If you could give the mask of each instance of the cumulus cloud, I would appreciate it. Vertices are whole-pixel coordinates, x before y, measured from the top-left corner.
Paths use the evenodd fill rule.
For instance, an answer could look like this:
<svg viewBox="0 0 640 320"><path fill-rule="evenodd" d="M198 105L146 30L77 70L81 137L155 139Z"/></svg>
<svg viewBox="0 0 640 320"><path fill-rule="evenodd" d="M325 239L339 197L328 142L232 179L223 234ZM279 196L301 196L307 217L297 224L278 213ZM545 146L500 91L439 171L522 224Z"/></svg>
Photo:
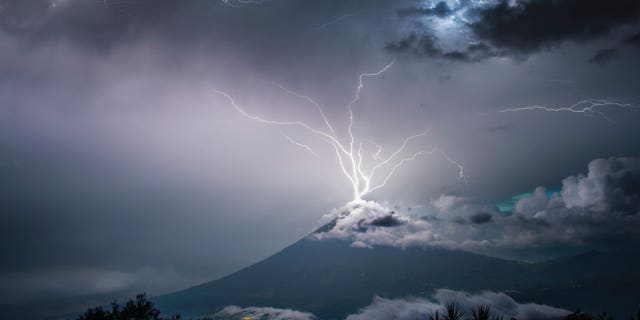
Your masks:
<svg viewBox="0 0 640 320"><path fill-rule="evenodd" d="M349 241L356 247L392 246L401 248L412 247L442 247L483 252L519 248L574 248L622 244L637 241L640 233L640 158L609 158L590 161L587 175L570 176L564 179L562 189L550 196L545 187L539 187L530 195L517 201L511 214L500 213L494 206L475 203L470 199L453 195L443 195L436 199L420 213L403 213L374 202L355 203L334 212L332 224L311 236L316 239L335 238Z"/></svg>
<svg viewBox="0 0 640 320"><path fill-rule="evenodd" d="M270 307L248 307L244 308L236 306L227 306L220 311L213 315L213 319L219 320L228 319L241 319L245 317L248 317L255 320L310 320L317 319L313 314L289 309L281 309Z"/></svg>
<svg viewBox="0 0 640 320"><path fill-rule="evenodd" d="M640 209L640 158L610 158L593 160L589 165L588 174L568 177L563 181L562 198L567 208L586 208L599 213L609 213L613 215L636 215Z"/></svg>
<svg viewBox="0 0 640 320"><path fill-rule="evenodd" d="M520 304L504 293L488 292L483 292L479 294L471 294L464 292L445 289L438 289L431 299L418 298L396 299L387 299L379 297L375 297L371 305L361 309L359 313L348 316L346 320L365 320L390 319L403 320L424 319L427 315L443 310L445 304L454 303L461 307L466 314L470 314L471 310L481 305L489 306L494 315L506 318L513 318L525 320L536 319L559 319L571 312L550 306L530 303Z"/></svg>
<svg viewBox="0 0 640 320"><path fill-rule="evenodd" d="M546 197L546 189L542 187L537 188L532 197L523 198L516 204L509 228L502 242L547 243L597 244L608 244L623 241L636 241L640 224L640 192L640 158L609 158L607 159L596 159L589 163L587 175L569 176L563 180L561 192Z"/></svg>

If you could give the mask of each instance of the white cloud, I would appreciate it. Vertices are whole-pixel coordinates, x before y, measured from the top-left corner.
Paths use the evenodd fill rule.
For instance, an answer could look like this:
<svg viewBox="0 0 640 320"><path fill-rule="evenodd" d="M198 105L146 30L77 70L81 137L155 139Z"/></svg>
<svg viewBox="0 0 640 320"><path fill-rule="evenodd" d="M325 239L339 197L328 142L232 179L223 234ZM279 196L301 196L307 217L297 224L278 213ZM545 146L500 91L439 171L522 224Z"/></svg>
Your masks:
<svg viewBox="0 0 640 320"><path fill-rule="evenodd" d="M489 306L493 314L507 319L514 318L522 320L545 319L553 319L562 318L571 312L550 306L530 303L520 304L504 293L488 292L483 292L479 294L471 294L464 292L445 289L438 289L431 299L420 298L390 299L375 297L372 304L360 310L359 313L348 316L346 320L384 320L388 319L403 320L426 319L428 315L437 311L442 312L445 304L454 303L461 307L467 316L475 308L482 305Z"/></svg>
<svg viewBox="0 0 640 320"><path fill-rule="evenodd" d="M329 231L312 235L316 239L334 238L351 241L353 246L358 247L389 246L405 247L423 244L437 240L437 235L433 233L433 229L429 222L402 215L390 210L381 204L371 201L363 202L352 203L341 209L337 217L335 226Z"/></svg>
<svg viewBox="0 0 640 320"><path fill-rule="evenodd" d="M562 198L567 208L588 208L595 212L615 214L637 214L640 209L640 168L640 158L610 158L593 160L589 165L588 175L571 176L563 180Z"/></svg>
<svg viewBox="0 0 640 320"><path fill-rule="evenodd" d="M431 298L414 297L395 299L388 299L375 296L371 304L346 317L346 320L407 320L426 319L428 315L443 310L445 305L449 303L456 303L467 316L473 309L479 306L489 306L493 315L500 316L507 319L512 318L523 320L548 319L560 319L571 312L550 306L531 303L519 303L505 293L492 292L488 291L476 294L439 288ZM313 314L289 309L281 309L270 307L248 307L228 306L210 317L216 320L237 319L249 317L255 320L311 320L318 319Z"/></svg>

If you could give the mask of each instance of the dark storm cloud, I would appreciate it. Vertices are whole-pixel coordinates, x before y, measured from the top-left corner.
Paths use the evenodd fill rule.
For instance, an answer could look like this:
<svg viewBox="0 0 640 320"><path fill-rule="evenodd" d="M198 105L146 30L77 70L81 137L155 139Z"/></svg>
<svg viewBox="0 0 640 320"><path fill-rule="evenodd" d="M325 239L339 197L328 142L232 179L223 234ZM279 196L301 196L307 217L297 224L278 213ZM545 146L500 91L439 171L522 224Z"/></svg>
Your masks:
<svg viewBox="0 0 640 320"><path fill-rule="evenodd" d="M528 1L518 1L514 6L507 1L500 1L497 5L484 8L479 8L476 13L478 20L470 24L471 30L483 41L487 42L496 47L505 49L517 53L529 53L543 49L552 47L565 41L583 41L606 35L617 27L638 22L640 15L640 2L633 0L616 0L612 1L590 0L530 0Z"/></svg>
<svg viewBox="0 0 640 320"><path fill-rule="evenodd" d="M442 50L436 44L438 40L429 29L429 23L420 24L419 29L399 40L390 42L386 48L393 52L408 53L416 57L420 56L458 61L480 61L488 58L507 55L520 58L539 51L556 47L566 42L582 42L599 38L610 33L620 27L637 24L640 17L640 3L634 0L617 0L611 1L589 0L556 0L552 1L540 0L507 1L501 0L494 3L479 5L472 5L468 2L463 2L459 8L452 9L442 2L431 8L416 7L400 10L398 14L404 17L435 17L462 20L457 15L464 16L463 22L458 21L459 26L471 33L475 42L455 50ZM610 59L611 52L605 52L592 62L600 63Z"/></svg>
<svg viewBox="0 0 640 320"><path fill-rule="evenodd" d="M624 41L625 45L626 44L637 46L640 46L640 32L639 32L627 37Z"/></svg>
<svg viewBox="0 0 640 320"><path fill-rule="evenodd" d="M600 50L589 59L589 62L600 65L602 65L617 57L620 51L616 48L606 48L608 49L604 49Z"/></svg>
<svg viewBox="0 0 640 320"><path fill-rule="evenodd" d="M474 214L470 217L470 221L475 224L482 224L492 222L493 218L493 214L486 212L479 212Z"/></svg>
<svg viewBox="0 0 640 320"><path fill-rule="evenodd" d="M624 46L629 46L636 47L640 46L640 33L635 33L630 35L623 38L620 42L617 47L606 48L598 51L587 61L601 66L611 61L620 57L622 52L626 49L628 49Z"/></svg>
<svg viewBox="0 0 640 320"><path fill-rule="evenodd" d="M403 222L392 214L390 214L390 215L373 219L369 224L373 226L388 227L398 226L402 224L403 224Z"/></svg>
<svg viewBox="0 0 640 320"><path fill-rule="evenodd" d="M467 62L480 61L490 57L501 55L485 44L481 43L470 43L462 50L445 50L439 47L435 36L428 34L418 34L413 32L402 39L388 43L385 47L386 51L417 57L427 57L431 58L462 62Z"/></svg>

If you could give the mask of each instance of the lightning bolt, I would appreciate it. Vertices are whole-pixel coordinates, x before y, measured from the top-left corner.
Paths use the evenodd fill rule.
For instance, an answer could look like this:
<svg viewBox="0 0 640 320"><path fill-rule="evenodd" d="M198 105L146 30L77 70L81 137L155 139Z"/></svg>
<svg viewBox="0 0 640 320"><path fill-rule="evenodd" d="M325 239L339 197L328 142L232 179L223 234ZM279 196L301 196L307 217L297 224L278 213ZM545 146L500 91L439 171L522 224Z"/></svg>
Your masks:
<svg viewBox="0 0 640 320"><path fill-rule="evenodd" d="M306 150L310 153L317 157L319 157L317 153L312 150L311 147L303 143L297 141L292 138L283 131L281 131L281 133L289 142Z"/></svg>
<svg viewBox="0 0 640 320"><path fill-rule="evenodd" d="M609 108L640 109L640 107L627 103L623 103L617 102L611 99L586 99L577 102L570 106L566 107L555 107L557 108L536 105L527 107L511 108L497 111L502 113L507 112L536 111L555 112L564 112L577 113L586 115L597 116L611 122L615 122L605 114L602 110Z"/></svg>
<svg viewBox="0 0 640 320"><path fill-rule="evenodd" d="M314 30L320 30L332 25L340 22L341 21L349 18L355 16L354 14L343 14L338 17L326 22L316 26L311 29Z"/></svg>
<svg viewBox="0 0 640 320"><path fill-rule="evenodd" d="M423 132L405 138L399 147L386 158L382 156L383 152L383 147L369 139L357 140L353 132L354 120L353 106L360 100L362 91L365 85L365 79L382 75L393 66L394 60L376 72L359 74L354 96L347 105L349 117L346 140L340 137L320 104L308 96L293 91L277 83L271 82L284 92L313 106L323 121L325 129L319 129L301 121L281 121L269 119L247 112L244 108L240 107L231 95L215 88L214 92L224 97L239 114L248 119L264 124L283 127L297 127L305 130L331 146L335 154L339 168L352 185L353 193L353 201L361 201L364 196L385 186L399 168L406 163L414 160L421 155L438 153L445 160L458 168L460 179L464 178L464 168L436 146L428 151L423 150L406 157L398 159L408 146L411 141L427 135L428 131ZM371 155L374 163L368 171L364 168L363 144L372 144L376 149ZM281 131L284 137L292 144L303 148L317 156L310 146L293 139ZM381 179L376 179L378 173L389 166Z"/></svg>
<svg viewBox="0 0 640 320"><path fill-rule="evenodd" d="M113 9L125 15L130 18L135 18L134 15L125 9L127 6L136 5L140 5L144 4L140 1L130 0L83 0L85 1L94 3L94 4L103 6L108 8ZM68 1L64 0L46 0L49 2L51 9L56 9L60 6L62 6Z"/></svg>
<svg viewBox="0 0 640 320"><path fill-rule="evenodd" d="M247 5L260 5L270 0L220 0L221 2L222 3L228 6L236 8Z"/></svg>

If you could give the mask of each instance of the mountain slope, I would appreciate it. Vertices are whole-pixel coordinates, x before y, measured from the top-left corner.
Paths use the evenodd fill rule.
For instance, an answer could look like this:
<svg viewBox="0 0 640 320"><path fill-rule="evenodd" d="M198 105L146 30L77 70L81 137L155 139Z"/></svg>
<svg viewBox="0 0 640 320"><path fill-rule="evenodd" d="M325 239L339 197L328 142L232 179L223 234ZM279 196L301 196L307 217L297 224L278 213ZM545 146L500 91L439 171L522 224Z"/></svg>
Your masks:
<svg viewBox="0 0 640 320"><path fill-rule="evenodd" d="M274 255L264 260L224 278L172 294L160 297L156 300L162 309L189 315L199 315L211 313L227 305L256 306L268 306L293 309L311 312L324 319L338 319L370 303L374 295L389 297L427 294L438 288L460 289L474 291L490 288L494 290L504 290L525 285L527 279L520 276L528 271L527 266L515 262L458 251L450 251L439 249L400 249L383 247L372 249L351 247L347 242L336 240L326 240L318 241L305 238Z"/></svg>
<svg viewBox="0 0 640 320"><path fill-rule="evenodd" d="M570 309L580 308L596 313L607 310L615 315L626 316L627 308L634 308L634 301L640 301L640 293L636 289L640 283L640 276L626 256L591 252L583 255L537 264L525 264L466 252L441 249L401 249L389 247L363 248L352 247L349 242L338 240L317 240L307 237L264 260L221 279L157 298L158 307L165 312L193 316L211 314L228 305L288 308L312 313L323 319L340 319L371 303L373 295L390 298L414 295L425 296L440 288L477 292L482 290L507 291L517 300L543 303ZM616 291L625 296L615 295ZM324 227L315 232L322 232Z"/></svg>

